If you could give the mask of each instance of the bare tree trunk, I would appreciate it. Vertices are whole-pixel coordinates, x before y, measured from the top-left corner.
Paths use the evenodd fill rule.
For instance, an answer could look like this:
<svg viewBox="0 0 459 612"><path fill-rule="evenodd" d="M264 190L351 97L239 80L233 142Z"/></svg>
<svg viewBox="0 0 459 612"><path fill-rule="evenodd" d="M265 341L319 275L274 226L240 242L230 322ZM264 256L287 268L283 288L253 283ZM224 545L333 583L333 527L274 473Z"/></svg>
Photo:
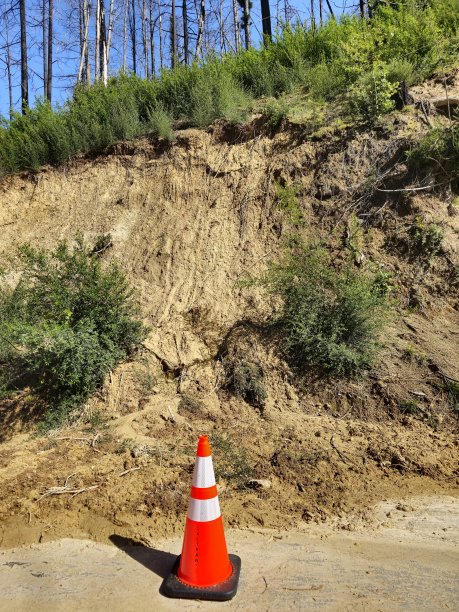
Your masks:
<svg viewBox="0 0 459 612"><path fill-rule="evenodd" d="M189 41L188 24L188 20L187 5L186 0L182 0L182 10L183 32L184 58L185 64L188 65L189 63Z"/></svg>
<svg viewBox="0 0 459 612"><path fill-rule="evenodd" d="M163 57L163 39L162 18L162 13L161 0L158 0L159 22L159 36L160 58L160 70L162 70L164 64Z"/></svg>
<svg viewBox="0 0 459 612"><path fill-rule="evenodd" d="M310 0L311 21L311 29L314 30L315 30L316 25L315 21L314 6L314 0Z"/></svg>
<svg viewBox="0 0 459 612"><path fill-rule="evenodd" d="M27 44L26 21L26 13L25 0L19 0L20 18L20 32L21 54L21 105L22 113L25 114L28 108L29 103L28 86L28 76L27 53Z"/></svg>
<svg viewBox="0 0 459 612"><path fill-rule="evenodd" d="M237 0L232 0L233 20L234 25L235 45L235 50L237 54L241 48L241 41L239 25L238 6Z"/></svg>
<svg viewBox="0 0 459 612"><path fill-rule="evenodd" d="M150 45L151 67L151 76L154 77L155 75L155 50L154 33L155 23L153 17L153 0L149 0L149 31L150 35L149 39Z"/></svg>
<svg viewBox="0 0 459 612"><path fill-rule="evenodd" d="M47 98L50 103L52 102L52 88L53 66L53 0L49 0L48 13L48 54L47 87Z"/></svg>
<svg viewBox="0 0 459 612"><path fill-rule="evenodd" d="M107 33L105 13L105 5L104 0L100 0L100 43L99 47L100 63L100 76L105 86L107 85L108 78L107 55Z"/></svg>
<svg viewBox="0 0 459 612"><path fill-rule="evenodd" d="M46 12L47 4L47 0L42 0L42 33L43 55L43 94L45 101L48 97L47 93L48 77L47 70L48 72L47 50L47 46L48 42L47 37L47 10Z"/></svg>
<svg viewBox="0 0 459 612"><path fill-rule="evenodd" d="M124 75L127 70L127 26L129 6L129 0L125 0L124 11L123 37L123 58L122 71Z"/></svg>
<svg viewBox="0 0 459 612"><path fill-rule="evenodd" d="M112 36L113 31L114 27L114 0L110 0L109 11L108 27L108 31L106 37L106 61L107 79L108 77L108 68L110 61L110 56Z"/></svg>
<svg viewBox="0 0 459 612"><path fill-rule="evenodd" d="M100 66L99 59L100 61L100 0L96 0L96 27L95 50L95 74L94 78L95 82L99 78Z"/></svg>
<svg viewBox="0 0 459 612"><path fill-rule="evenodd" d="M264 41L269 40L267 41L272 42L272 33L271 20L269 0L261 0L262 27Z"/></svg>
<svg viewBox="0 0 459 612"><path fill-rule="evenodd" d="M205 21L205 0L200 0L200 9L198 21L198 28L196 48L195 56L197 59L201 55L202 49L202 45L204 29Z"/></svg>
<svg viewBox="0 0 459 612"><path fill-rule="evenodd" d="M171 7L170 26L171 48L171 66L173 69L177 67L177 40L176 21L176 17L175 0L172 0Z"/></svg>
<svg viewBox="0 0 459 612"><path fill-rule="evenodd" d="M131 7L130 22L131 46L132 52L133 70L134 74L137 74L137 53L136 30L136 7L135 0L131 0L130 9Z"/></svg>
<svg viewBox="0 0 459 612"><path fill-rule="evenodd" d="M12 76L11 69L12 60L10 47L8 25L9 24L5 23L6 47L6 64L8 85L9 103L9 117L12 121L14 111L13 102Z"/></svg>
<svg viewBox="0 0 459 612"><path fill-rule="evenodd" d="M360 14L361 18L364 19L365 17L365 0L359 0Z"/></svg>
<svg viewBox="0 0 459 612"><path fill-rule="evenodd" d="M319 7L320 23L321 28L323 25L323 0L319 0Z"/></svg>
<svg viewBox="0 0 459 612"><path fill-rule="evenodd" d="M82 40L80 60L78 72L77 81L80 82L83 80L88 84L90 83L90 73L89 50L89 33L90 7L89 0L81 0L80 5L81 16L83 29L82 34ZM83 77L83 70L84 72L84 80Z"/></svg>
<svg viewBox="0 0 459 612"><path fill-rule="evenodd" d="M143 50L144 67L145 73L145 78L148 79L149 77L149 53L148 44L147 23L146 4L146 0L142 0L141 21L142 42Z"/></svg>
<svg viewBox="0 0 459 612"><path fill-rule="evenodd" d="M243 9L243 19L245 38L245 47L247 51L250 47L250 4L249 0L244 0Z"/></svg>

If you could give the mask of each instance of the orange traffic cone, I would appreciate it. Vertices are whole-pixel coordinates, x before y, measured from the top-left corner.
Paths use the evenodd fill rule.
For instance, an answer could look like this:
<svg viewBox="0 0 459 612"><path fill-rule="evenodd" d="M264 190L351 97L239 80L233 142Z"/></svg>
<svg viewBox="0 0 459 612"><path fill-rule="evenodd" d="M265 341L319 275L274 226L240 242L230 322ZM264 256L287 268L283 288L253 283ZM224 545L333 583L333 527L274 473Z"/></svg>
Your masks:
<svg viewBox="0 0 459 612"><path fill-rule="evenodd" d="M225 601L231 599L237 593L241 562L237 555L228 555L214 474L210 445L207 436L200 436L198 443L196 460L194 471L182 550L171 573L166 579L163 586L165 594L171 597Z"/></svg>

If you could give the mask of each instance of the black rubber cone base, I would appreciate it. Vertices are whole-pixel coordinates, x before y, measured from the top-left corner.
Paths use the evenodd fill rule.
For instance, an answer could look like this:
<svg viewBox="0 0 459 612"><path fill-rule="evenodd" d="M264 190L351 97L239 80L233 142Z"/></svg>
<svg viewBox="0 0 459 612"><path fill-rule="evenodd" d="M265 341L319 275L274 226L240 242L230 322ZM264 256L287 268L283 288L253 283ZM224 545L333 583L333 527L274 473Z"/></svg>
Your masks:
<svg viewBox="0 0 459 612"><path fill-rule="evenodd" d="M207 588L189 586L178 579L177 572L180 560L180 556L178 556L171 573L162 583L161 591L167 596L173 598L194 599L220 601L226 601L231 599L236 595L237 591L241 566L241 560L239 556L230 554L229 558L233 569L232 573L228 579L216 585Z"/></svg>

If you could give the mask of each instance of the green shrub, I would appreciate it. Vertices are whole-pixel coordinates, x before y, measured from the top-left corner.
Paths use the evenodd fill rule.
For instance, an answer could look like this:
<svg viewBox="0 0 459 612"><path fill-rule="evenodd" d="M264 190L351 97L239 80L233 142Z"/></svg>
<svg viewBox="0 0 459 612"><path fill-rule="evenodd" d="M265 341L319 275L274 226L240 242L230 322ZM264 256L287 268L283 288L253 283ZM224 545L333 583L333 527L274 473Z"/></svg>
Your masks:
<svg viewBox="0 0 459 612"><path fill-rule="evenodd" d="M457 122L450 126L433 128L426 134L408 154L408 160L411 167L418 172L423 172L432 168L437 172L446 173L456 186L459 181L459 125Z"/></svg>
<svg viewBox="0 0 459 612"><path fill-rule="evenodd" d="M267 394L264 382L264 376L263 371L260 365L250 361L226 358L224 365L227 378L226 382L226 386L233 394L242 399L254 407L263 408L267 398Z"/></svg>
<svg viewBox="0 0 459 612"><path fill-rule="evenodd" d="M301 370L313 368L339 376L344 376L356 373L372 364L378 347L378 337L389 310L388 299L389 285L380 282L379 274L354 269L349 262L338 270L333 267L330 256L322 247L305 245L296 243L278 264L273 264L261 282L274 295L282 298L283 305L277 318L283 329L284 346L293 363Z"/></svg>
<svg viewBox="0 0 459 612"><path fill-rule="evenodd" d="M415 401L411 400L400 400L399 405L400 410L403 414L416 415L420 413L421 411L418 404Z"/></svg>
<svg viewBox="0 0 459 612"><path fill-rule="evenodd" d="M373 70L372 72L363 74L350 89L347 99L347 102L350 113L357 118L368 123L373 123L379 119L385 114L394 109L395 105L393 97L397 89L397 85L389 81L383 70Z"/></svg>
<svg viewBox="0 0 459 612"><path fill-rule="evenodd" d="M453 411L459 416L459 382L451 380L446 380L442 387L445 392L446 392L449 404Z"/></svg>
<svg viewBox="0 0 459 612"><path fill-rule="evenodd" d="M132 293L122 272L116 264L103 265L102 261L78 236L73 250L63 241L51 253L28 246L20 247L18 256L19 282L13 289L4 283L0 293L0 378L3 388L10 392L27 385L34 393L48 404L47 420L50 425L59 423L72 410L81 406L98 387L109 370L131 353L145 335L145 329L137 318L139 312L133 301Z"/></svg>
<svg viewBox="0 0 459 612"><path fill-rule="evenodd" d="M214 432L211 437L211 442L214 456L216 481L222 479L230 483L234 483L238 488L243 488L252 476L253 471L248 459L247 450L237 441L234 441L230 436Z"/></svg>
<svg viewBox="0 0 459 612"><path fill-rule="evenodd" d="M442 229L434 223L425 223L421 217L416 217L413 223L408 230L408 249L412 255L429 257L439 252L441 248L444 236Z"/></svg>

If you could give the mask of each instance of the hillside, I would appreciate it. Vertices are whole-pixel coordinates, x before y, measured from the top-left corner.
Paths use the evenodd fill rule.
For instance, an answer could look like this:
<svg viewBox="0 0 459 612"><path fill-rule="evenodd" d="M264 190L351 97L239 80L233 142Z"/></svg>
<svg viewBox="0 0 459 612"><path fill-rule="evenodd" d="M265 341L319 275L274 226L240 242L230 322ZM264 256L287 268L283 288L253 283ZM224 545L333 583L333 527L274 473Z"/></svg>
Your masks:
<svg viewBox="0 0 459 612"><path fill-rule="evenodd" d="M459 378L459 327L457 269L459 255L457 197L449 182L428 169L421 178L406 162L406 154L433 124L450 125L429 101L442 95L443 82L430 81L412 89L415 104L388 115L374 128L336 125L311 134L300 120L284 118L275 127L261 114L240 127L217 120L206 132L188 128L177 132L175 142L145 138L121 142L97 156L81 156L57 168L50 167L4 178L0 186L0 254L3 262L22 241L48 248L81 232L90 245L102 234L110 234L112 245L102 257L119 261L137 292L142 314L151 331L134 358L111 372L100 391L85 405L82 416L71 426L36 437L32 432L42 413L26 391L0 403L0 477L2 485L0 543L3 547L69 536L105 540L115 529L127 538L146 539L181 532L197 435L206 431L212 436L226 523L233 526L290 527L335 516L343 527L351 528L347 513L363 516L372 503L394 496L434 493L456 495L458 480L457 412L450 396ZM376 263L389 273L395 289L394 314L385 329L382 350L376 365L355 379L334 379L300 374L282 352L276 328L267 324L273 301L261 288L240 282L250 276L260 276L279 255L292 230L311 240L323 240L338 262L347 248L354 252L356 267ZM267 397L263 407L254 407L229 391L224 367L230 363L255 363L261 370ZM302 220L300 225L278 206L275 186L294 187ZM420 252L405 248L411 238L433 225L442 231L441 247L431 250L422 233ZM448 74L449 97L459 97L459 73ZM53 490L66 485L78 494Z"/></svg>

